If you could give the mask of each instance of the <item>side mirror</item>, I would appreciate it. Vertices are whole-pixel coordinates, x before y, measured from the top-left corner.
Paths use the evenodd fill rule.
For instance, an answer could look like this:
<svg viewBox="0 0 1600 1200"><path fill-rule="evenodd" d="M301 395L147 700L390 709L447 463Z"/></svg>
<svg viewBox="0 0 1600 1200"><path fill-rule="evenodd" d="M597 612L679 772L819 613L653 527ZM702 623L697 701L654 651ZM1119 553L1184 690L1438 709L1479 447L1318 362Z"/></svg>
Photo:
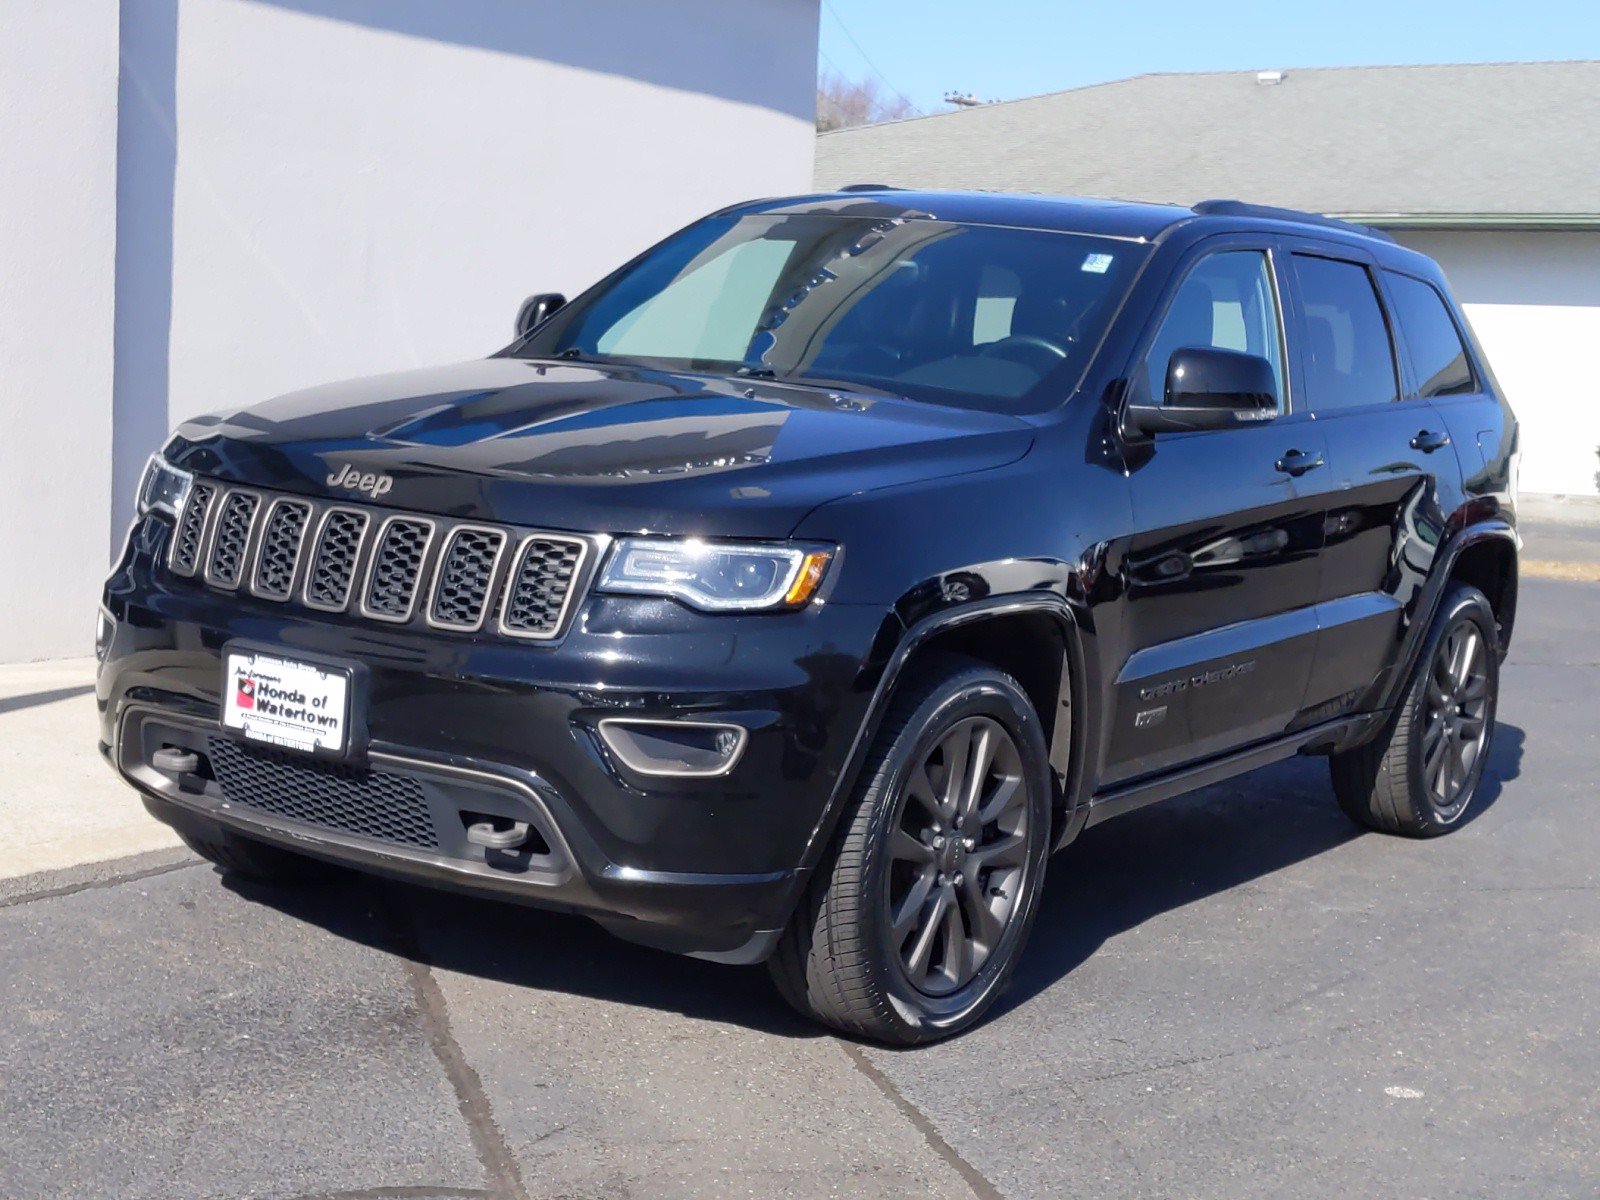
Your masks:
<svg viewBox="0 0 1600 1200"><path fill-rule="evenodd" d="M523 337L566 304L566 297L559 293L540 293L528 297L519 308L515 321L515 333L518 338Z"/></svg>
<svg viewBox="0 0 1600 1200"><path fill-rule="evenodd" d="M1278 387L1271 363L1263 357L1218 348L1189 346L1176 349L1169 360L1162 404L1129 404L1124 413L1124 430L1136 435L1235 428L1270 421L1278 414Z"/></svg>

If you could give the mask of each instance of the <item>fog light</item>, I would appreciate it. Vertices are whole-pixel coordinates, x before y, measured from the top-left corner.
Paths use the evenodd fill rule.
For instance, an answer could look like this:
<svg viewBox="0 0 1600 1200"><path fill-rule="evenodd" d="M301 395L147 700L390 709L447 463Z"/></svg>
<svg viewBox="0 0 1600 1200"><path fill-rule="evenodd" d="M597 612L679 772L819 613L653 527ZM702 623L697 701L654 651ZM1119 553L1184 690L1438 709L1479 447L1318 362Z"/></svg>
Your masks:
<svg viewBox="0 0 1600 1200"><path fill-rule="evenodd" d="M742 726L720 723L608 718L599 721L599 732L607 748L629 769L645 775L685 777L711 777L725 774L733 769L743 753L749 734Z"/></svg>

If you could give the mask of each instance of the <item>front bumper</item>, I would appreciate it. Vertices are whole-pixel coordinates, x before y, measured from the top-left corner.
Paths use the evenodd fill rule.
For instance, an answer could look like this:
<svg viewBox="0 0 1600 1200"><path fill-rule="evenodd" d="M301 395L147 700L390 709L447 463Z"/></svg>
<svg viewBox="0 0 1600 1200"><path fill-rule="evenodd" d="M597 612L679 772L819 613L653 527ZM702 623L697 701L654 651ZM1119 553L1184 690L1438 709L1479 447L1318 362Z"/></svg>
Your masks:
<svg viewBox="0 0 1600 1200"><path fill-rule="evenodd" d="M869 701L870 656L883 613L837 604L786 616L704 616L665 602L588 596L560 644L509 644L491 637L380 628L340 614L311 613L173 578L160 566L167 527L155 518L140 525L107 585L99 693L103 751L157 817L179 828L221 827L358 868L456 890L583 913L630 940L736 962L764 958L792 910ZM361 761L328 767L288 753L262 752L240 767L238 744L219 725L223 646L235 640L360 663L367 677ZM749 732L735 769L717 778L645 778L613 758L597 734L600 720L621 716L733 722ZM321 795L330 773L346 772L362 786L401 788L437 836L430 839L344 823L302 806L267 805L209 761L220 753L235 770L277 771L273 787L286 796ZM468 842L466 825L480 817L526 821L539 835L513 854ZM192 750L208 764L199 776L180 779L155 768L151 757L165 745Z"/></svg>

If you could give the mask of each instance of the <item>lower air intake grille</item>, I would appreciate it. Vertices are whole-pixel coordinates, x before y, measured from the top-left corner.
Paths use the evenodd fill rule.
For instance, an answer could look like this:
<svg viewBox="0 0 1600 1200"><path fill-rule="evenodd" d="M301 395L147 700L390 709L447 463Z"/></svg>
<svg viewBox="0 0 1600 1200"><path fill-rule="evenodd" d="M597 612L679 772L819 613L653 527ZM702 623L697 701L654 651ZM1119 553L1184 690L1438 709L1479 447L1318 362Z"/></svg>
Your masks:
<svg viewBox="0 0 1600 1200"><path fill-rule="evenodd" d="M276 600L287 600L290 594L301 544L310 518L311 508L308 503L286 499L277 501L272 508L263 534L253 581L253 589L257 595Z"/></svg>
<svg viewBox="0 0 1600 1200"><path fill-rule="evenodd" d="M218 490L215 485L196 480L193 484L188 499L184 507L182 520L175 533L169 566L182 575L193 575L198 568L202 543L207 517Z"/></svg>
<svg viewBox="0 0 1600 1200"><path fill-rule="evenodd" d="M215 735L208 742L210 764L227 802L337 831L415 847L438 848L438 836L420 784L409 777L298 758L282 751L246 745Z"/></svg>
<svg viewBox="0 0 1600 1200"><path fill-rule="evenodd" d="M533 536L525 540L518 554L506 592L501 621L503 632L519 636L545 638L554 636L559 630L574 577L585 551L585 544L580 541Z"/></svg>
<svg viewBox="0 0 1600 1200"><path fill-rule="evenodd" d="M347 509L334 509L327 514L313 552L312 563L305 591L305 602L312 607L332 611L341 611L347 605L363 538L369 519L366 513Z"/></svg>
<svg viewBox="0 0 1600 1200"><path fill-rule="evenodd" d="M461 527L452 534L442 556L428 617L436 625L465 630L476 630L482 625L489 603L489 589L507 536L500 530Z"/></svg>
<svg viewBox="0 0 1600 1200"><path fill-rule="evenodd" d="M365 615L393 621L406 621L411 615L433 526L430 521L395 517L386 521L381 529L362 607Z"/></svg>
<svg viewBox="0 0 1600 1200"><path fill-rule="evenodd" d="M207 581L216 586L231 589L237 587L241 581L250 534L261 501L259 496L248 492L234 491L227 494L217 525L206 575Z"/></svg>

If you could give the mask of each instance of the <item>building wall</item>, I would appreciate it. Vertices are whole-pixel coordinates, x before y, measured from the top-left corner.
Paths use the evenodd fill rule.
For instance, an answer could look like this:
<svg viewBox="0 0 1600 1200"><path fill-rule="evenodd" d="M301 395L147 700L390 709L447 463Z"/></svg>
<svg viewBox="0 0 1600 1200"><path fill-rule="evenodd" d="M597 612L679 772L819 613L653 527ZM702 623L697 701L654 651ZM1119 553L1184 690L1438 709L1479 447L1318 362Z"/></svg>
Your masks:
<svg viewBox="0 0 1600 1200"><path fill-rule="evenodd" d="M0 623L0 661L86 652L99 582L130 515L132 493L145 457L181 419L332 379L482 355L508 342L517 305L531 291L577 291L681 224L731 201L810 188L818 0L210 0L120 0L121 91L117 73L119 7L115 0L4 0L0 76L5 81L0 296L32 311L27 330L7 329L6 397L52 395L51 409L34 407L41 434L69 416L75 453L32 456L0 479L0 581L6 609L41 613L37 621ZM71 568L63 574L21 576L11 565L47 548ZM11 164L38 161L37 177L22 186ZM24 81L25 106L13 109L11 79ZM44 240L18 228L46 219ZM19 514L29 542L12 545Z"/></svg>
<svg viewBox="0 0 1600 1200"><path fill-rule="evenodd" d="M1443 267L1520 422L1522 436L1521 489L1528 492L1595 495L1600 464L1600 393L1591 374L1595 347L1600 345L1600 232L1437 232L1397 232L1398 240L1433 257Z"/></svg>
<svg viewBox="0 0 1600 1200"><path fill-rule="evenodd" d="M3 0L0 11L0 375L0 661L92 652L94 608L111 536L110 492L118 6L115 0Z"/></svg>

